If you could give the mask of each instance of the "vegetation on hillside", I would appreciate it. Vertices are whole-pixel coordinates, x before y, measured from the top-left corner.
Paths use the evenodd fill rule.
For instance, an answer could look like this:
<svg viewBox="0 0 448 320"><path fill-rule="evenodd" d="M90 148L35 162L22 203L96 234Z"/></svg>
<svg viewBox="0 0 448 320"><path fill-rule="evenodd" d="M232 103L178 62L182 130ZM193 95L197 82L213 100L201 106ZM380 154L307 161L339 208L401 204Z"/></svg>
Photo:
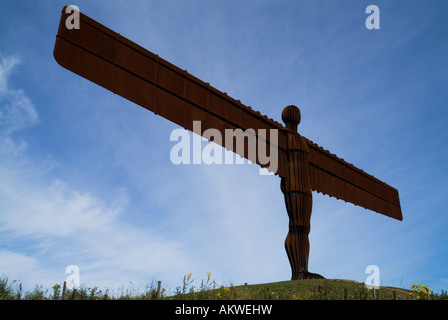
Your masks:
<svg viewBox="0 0 448 320"><path fill-rule="evenodd" d="M362 283L344 280L311 280L287 281L263 284L220 287L211 278L211 274L207 273L207 279L201 281L199 288L193 285L194 280L191 273L184 277L182 285L176 289L174 293L169 293L158 284L148 285L143 292L136 293L132 290L123 288L119 294L112 294L107 290L103 291L96 288L89 288L81 287L77 289L67 289L65 285L56 284L51 288L46 289L41 286L37 286L32 290L24 291L21 284L16 281L11 281L5 276L0 277L0 300L448 300L448 292L443 290L438 295L425 285L418 283L413 284L409 290L392 287L381 287L375 290L369 289Z"/></svg>

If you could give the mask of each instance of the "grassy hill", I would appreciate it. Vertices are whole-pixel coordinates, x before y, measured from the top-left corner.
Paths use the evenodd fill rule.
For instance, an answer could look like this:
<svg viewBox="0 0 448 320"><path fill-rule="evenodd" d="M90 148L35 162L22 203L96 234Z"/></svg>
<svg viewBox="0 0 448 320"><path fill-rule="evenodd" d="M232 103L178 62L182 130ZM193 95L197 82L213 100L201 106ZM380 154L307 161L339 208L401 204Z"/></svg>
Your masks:
<svg viewBox="0 0 448 320"><path fill-rule="evenodd" d="M376 290L370 290L365 287L364 283L348 280L337 280L326 279L322 280L308 280L286 281L261 284L224 287L211 290L192 291L184 294L181 293L165 298L170 299L201 299L206 300L210 299L214 300L218 299L247 300L374 300L405 300L416 299L416 294L412 290L390 287L382 287ZM432 295L427 298L439 299L441 296Z"/></svg>
<svg viewBox="0 0 448 320"><path fill-rule="evenodd" d="M183 286L177 288L174 294L168 293L158 285L151 285L142 292L136 293L128 289L124 290L119 294L112 294L107 290L103 291L96 288L82 288L71 290L67 290L59 285L55 285L50 289L45 289L38 285L33 291L22 292L22 286L15 281L9 282L7 277L0 278L0 300L448 300L447 290L439 294L435 294L424 285L416 284L409 290L392 287L382 287L376 290L367 289L364 283L348 280L333 280L329 279L319 280L306 280L286 281L260 284L223 287L217 287L214 281L210 281L210 274L206 281L202 281L199 289L192 286L191 274L184 278Z"/></svg>

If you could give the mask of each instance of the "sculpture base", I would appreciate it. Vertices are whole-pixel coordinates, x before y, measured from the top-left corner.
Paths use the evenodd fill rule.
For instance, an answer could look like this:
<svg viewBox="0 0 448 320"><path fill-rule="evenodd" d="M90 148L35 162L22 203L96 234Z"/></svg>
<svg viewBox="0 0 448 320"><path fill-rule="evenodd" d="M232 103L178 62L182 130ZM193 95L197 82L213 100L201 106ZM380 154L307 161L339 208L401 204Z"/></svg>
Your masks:
<svg viewBox="0 0 448 320"><path fill-rule="evenodd" d="M292 280L298 280L315 279L325 279L324 277L318 274L309 272L298 272L294 273L291 279Z"/></svg>

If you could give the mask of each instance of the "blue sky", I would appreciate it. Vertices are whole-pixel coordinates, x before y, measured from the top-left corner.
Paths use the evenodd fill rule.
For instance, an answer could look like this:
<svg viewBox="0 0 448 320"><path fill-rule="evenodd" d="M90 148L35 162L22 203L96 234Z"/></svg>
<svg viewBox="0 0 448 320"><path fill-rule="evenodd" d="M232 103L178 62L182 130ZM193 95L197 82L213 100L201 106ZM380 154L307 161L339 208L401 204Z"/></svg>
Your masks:
<svg viewBox="0 0 448 320"><path fill-rule="evenodd" d="M330 278L366 281L366 266L378 265L381 285L407 287L416 282L424 283L437 292L448 289L448 200L448 109L448 3L441 1L236 1L172 0L168 1L78 1L74 3L85 14L271 118L280 121L282 108L291 103L299 106L303 115L299 133L399 190L404 220L399 221L314 192L309 270ZM58 66L52 53L62 7L68 3L61 1L1 1L0 9L0 273L31 288L37 284L48 286L65 281L67 265L78 265L82 284L104 288L139 287L160 279L166 288L181 286L183 275L192 272L195 286L210 273L219 285L274 282L290 279L290 268L284 247L288 220L277 176L260 176L255 165L173 165L169 153L175 142L169 140L175 125ZM372 3L380 8L380 30L367 30L365 8Z"/></svg>

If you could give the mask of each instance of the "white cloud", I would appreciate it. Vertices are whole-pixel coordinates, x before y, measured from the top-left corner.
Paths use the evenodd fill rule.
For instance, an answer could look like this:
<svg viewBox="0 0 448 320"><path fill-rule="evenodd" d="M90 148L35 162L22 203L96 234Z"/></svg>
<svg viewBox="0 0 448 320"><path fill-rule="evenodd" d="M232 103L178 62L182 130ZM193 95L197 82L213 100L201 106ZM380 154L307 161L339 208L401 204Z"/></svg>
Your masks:
<svg viewBox="0 0 448 320"><path fill-rule="evenodd" d="M0 235L9 242L27 242L25 250L41 263L46 259L61 261L71 264L74 260L83 264L80 271L93 270L102 270L98 275L91 274L92 278L101 277L101 273L106 270L122 273L150 274L157 270L171 270L184 267L182 261L188 261L182 243L166 239L164 235L144 232L127 219L128 209L128 195L122 190L115 191L114 200L109 203L88 193L79 191L59 179L48 182L48 176L29 177L26 172L32 172L33 163L27 162L0 166L0 173L5 182L0 185L0 194L2 199L0 221ZM7 262L13 269L14 261ZM14 266L20 270L23 265Z"/></svg>
<svg viewBox="0 0 448 320"><path fill-rule="evenodd" d="M165 235L157 232L147 233L128 218L129 208L128 194L118 187L107 191L115 196L109 201L73 187L68 183L54 176L52 170L55 161L50 153L43 162L37 161L27 151L27 141L20 138L20 132L38 123L38 111L23 89L10 88L9 77L20 60L14 56L0 59L0 132L2 155L0 170L2 181L0 185L0 234L1 240L0 263L0 273L9 277L34 282L35 284L50 285L62 282L66 276L64 272L67 265L78 264L81 271L81 281L89 281L96 285L104 284L115 287L134 278L139 283L147 281L150 276L156 272L163 274L162 279L169 279L171 274L177 275L187 269L185 265L189 260L181 242L171 240Z"/></svg>
<svg viewBox="0 0 448 320"><path fill-rule="evenodd" d="M37 123L38 119L37 111L29 98L25 94L23 90L19 90L7 89L4 99L6 103L2 103L2 108L0 118L2 130L4 134L10 134L16 131L28 128Z"/></svg>
<svg viewBox="0 0 448 320"><path fill-rule="evenodd" d="M108 203L90 194L73 189L66 182L55 180L45 187L42 181L29 181L27 177L21 176L20 170L10 168L6 173L3 167L1 174L9 183L0 185L0 194L2 198L0 222L0 235L11 243L18 242L26 243L25 251L30 255L12 251L6 256L1 271L16 270L13 274L24 273L38 265L40 269L54 269L45 263L47 259L61 265L59 273L54 274L54 282L61 282L65 265L78 264L84 279L97 285L105 282L109 286L117 286L119 282L124 283L133 278L141 282L147 281L151 274L164 273L164 279L170 279L170 275L185 272L190 259L181 242L171 240L166 235L155 232L145 232L126 218L129 208L127 208L128 199L126 193L119 191L113 202ZM24 264L18 262L18 256L33 262Z"/></svg>
<svg viewBox="0 0 448 320"><path fill-rule="evenodd" d="M14 277L15 276L20 276L17 272L17 266L26 266L21 271L26 274L26 273L30 272L35 269L38 264L36 260L32 258L22 254L9 251L5 250L0 250L0 269L2 274Z"/></svg>
<svg viewBox="0 0 448 320"><path fill-rule="evenodd" d="M98 198L96 199L90 195L70 190L66 184L57 180L53 181L49 187L41 189L35 189L28 187L26 183L23 185L18 185L14 182L26 180L22 177L16 175L8 179L11 183L0 186L4 201L4 207L2 215L3 230L13 230L17 235L24 236L32 235L41 236L71 236L77 233L106 226L117 213L119 209L113 207L109 208L103 206Z"/></svg>
<svg viewBox="0 0 448 320"><path fill-rule="evenodd" d="M39 285L43 285L42 281L49 285L53 285L49 282L43 279L48 279L48 270L41 269L41 267L37 259L24 254L2 249L0 249L0 277L8 277L8 283L13 284L15 280L17 284L23 284L23 290L26 291L31 290L36 285L35 280L39 278Z"/></svg>
<svg viewBox="0 0 448 320"><path fill-rule="evenodd" d="M20 62L19 58L16 56L11 56L4 58L0 56L0 94L3 94L8 91L8 87L7 78L10 74L12 69Z"/></svg>
<svg viewBox="0 0 448 320"><path fill-rule="evenodd" d="M14 89L9 87L8 79L13 69L20 61L16 56L11 56L4 58L0 56L0 146L3 152L15 155L20 155L25 151L27 146L26 142L22 140L14 141L11 136L12 133L25 129L34 125L38 122L38 114L33 104L22 89Z"/></svg>

